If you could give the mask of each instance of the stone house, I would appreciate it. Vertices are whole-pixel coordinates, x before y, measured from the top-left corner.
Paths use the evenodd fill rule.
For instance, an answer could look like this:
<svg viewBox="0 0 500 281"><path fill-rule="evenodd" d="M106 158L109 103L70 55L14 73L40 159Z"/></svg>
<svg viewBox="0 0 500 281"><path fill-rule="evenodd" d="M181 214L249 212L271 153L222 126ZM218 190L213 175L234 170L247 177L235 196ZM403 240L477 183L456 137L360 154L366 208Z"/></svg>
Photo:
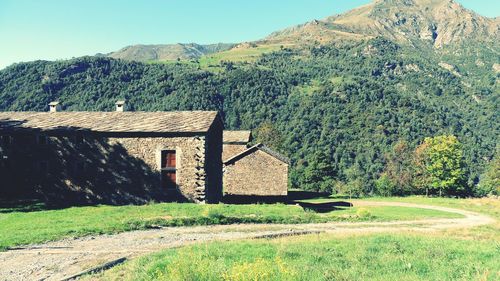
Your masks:
<svg viewBox="0 0 500 281"><path fill-rule="evenodd" d="M240 131L226 132L225 130L224 135L223 157L224 171L223 176L224 194L231 196L247 196L270 197L286 197L288 193L288 166L289 160L285 157L274 151L262 144L257 144L248 148L247 144L252 135L247 131Z"/></svg>
<svg viewBox="0 0 500 281"><path fill-rule="evenodd" d="M84 204L104 203L113 204L144 203L150 201L185 201L201 203L216 203L222 198L222 139L223 123L218 113L209 111L171 112L124 112L125 103L119 101L115 112L61 112L58 103L50 103L50 112L0 112L0 195L14 198L41 197L50 202L74 204L76 202Z"/></svg>

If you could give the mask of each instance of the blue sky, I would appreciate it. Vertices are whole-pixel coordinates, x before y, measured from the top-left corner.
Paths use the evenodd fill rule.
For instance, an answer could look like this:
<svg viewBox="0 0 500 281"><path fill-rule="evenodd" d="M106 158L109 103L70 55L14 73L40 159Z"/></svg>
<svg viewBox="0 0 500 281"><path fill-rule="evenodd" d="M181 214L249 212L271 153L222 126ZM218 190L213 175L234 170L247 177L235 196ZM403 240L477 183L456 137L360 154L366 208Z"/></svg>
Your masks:
<svg viewBox="0 0 500 281"><path fill-rule="evenodd" d="M110 52L132 44L157 44L183 42L211 43L222 42L239 42L259 39L274 31L293 25L339 13L369 2L369 0L239 0L105 0L0 0L0 69L15 62L43 59L52 60ZM463 5L485 16L494 17L500 15L500 0L457 0Z"/></svg>

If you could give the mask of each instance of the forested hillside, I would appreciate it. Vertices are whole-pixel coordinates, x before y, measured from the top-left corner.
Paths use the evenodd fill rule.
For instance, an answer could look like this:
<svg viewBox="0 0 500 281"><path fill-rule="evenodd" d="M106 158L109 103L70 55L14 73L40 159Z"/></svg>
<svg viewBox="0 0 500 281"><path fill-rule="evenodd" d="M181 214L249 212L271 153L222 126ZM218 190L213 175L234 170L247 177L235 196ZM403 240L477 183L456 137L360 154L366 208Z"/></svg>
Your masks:
<svg viewBox="0 0 500 281"><path fill-rule="evenodd" d="M256 63L239 63L223 62L218 73L204 70L194 63L160 64L146 64L90 57L54 62L39 61L13 65L0 72L0 110L28 110L45 111L50 101L59 100L67 110L112 110L116 99L126 99L132 110L141 111L205 109L222 111L227 129L255 129L258 138L268 140L269 144L289 156L292 160L291 181L293 186L328 190L354 182L360 183L357 193L371 193L387 162L387 155L398 141L404 141L413 149L427 137L446 134L457 136L463 147L469 185L476 185L485 166L494 156L500 130L498 75L493 68L498 59L494 56L483 56L480 64L467 62L476 58L455 58L453 69L448 69L439 63L447 55L439 55L431 50L415 53L413 49L379 38L366 41L282 50L264 55ZM469 73L477 73L482 68L480 79ZM322 185L326 180L331 181L328 186Z"/></svg>

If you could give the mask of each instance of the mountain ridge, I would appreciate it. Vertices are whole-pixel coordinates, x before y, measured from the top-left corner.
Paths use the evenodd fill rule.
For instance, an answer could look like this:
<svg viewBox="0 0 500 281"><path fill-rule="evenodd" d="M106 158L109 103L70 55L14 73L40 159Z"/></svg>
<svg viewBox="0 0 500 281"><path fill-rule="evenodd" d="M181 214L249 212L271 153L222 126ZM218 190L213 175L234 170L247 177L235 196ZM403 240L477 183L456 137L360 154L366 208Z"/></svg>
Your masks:
<svg viewBox="0 0 500 281"><path fill-rule="evenodd" d="M130 45L123 48L117 51L99 56L105 56L117 59L131 60L143 62L154 61L174 60L181 59L187 60L192 59L196 59L204 55L210 54L227 50L235 46L237 44L227 43L208 44L204 45L195 43L177 43L175 44L154 44L148 45L144 44Z"/></svg>
<svg viewBox="0 0 500 281"><path fill-rule="evenodd" d="M341 39L349 39L370 38L380 36L401 43L412 43L416 41L423 41L429 43L437 48L452 44L470 40L485 42L500 42L500 18L490 18L482 16L466 8L452 0L376 0L370 3L340 14L327 17L321 20L314 20L310 22L275 32L266 37L262 42L284 42L300 44L311 42L325 43Z"/></svg>
<svg viewBox="0 0 500 281"><path fill-rule="evenodd" d="M189 60L198 59L204 56L228 50L245 48L250 49L256 46L282 45L287 46L301 46L315 44L327 44L332 42L365 40L377 37L383 37L392 41L413 46L427 45L439 50L450 45L456 45L466 42L480 42L497 46L500 41L500 17L491 18L482 16L471 10L465 8L453 0L375 0L371 2L343 13L334 15L318 20L314 20L273 32L264 38L256 41L233 44L222 43L206 45L191 43L185 44L133 45L125 47L117 51L104 55L113 58L143 62L156 61Z"/></svg>

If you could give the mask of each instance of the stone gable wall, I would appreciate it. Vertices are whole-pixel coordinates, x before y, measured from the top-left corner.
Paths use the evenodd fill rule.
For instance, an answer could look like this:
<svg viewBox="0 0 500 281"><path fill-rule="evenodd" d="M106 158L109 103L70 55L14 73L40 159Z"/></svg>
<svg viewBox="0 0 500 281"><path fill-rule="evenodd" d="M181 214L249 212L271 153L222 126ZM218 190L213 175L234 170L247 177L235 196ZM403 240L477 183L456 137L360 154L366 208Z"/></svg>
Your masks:
<svg viewBox="0 0 500 281"><path fill-rule="evenodd" d="M224 193L230 195L263 196L286 196L288 188L288 165L268 154L260 150L254 152L249 154L233 163L224 166Z"/></svg>

